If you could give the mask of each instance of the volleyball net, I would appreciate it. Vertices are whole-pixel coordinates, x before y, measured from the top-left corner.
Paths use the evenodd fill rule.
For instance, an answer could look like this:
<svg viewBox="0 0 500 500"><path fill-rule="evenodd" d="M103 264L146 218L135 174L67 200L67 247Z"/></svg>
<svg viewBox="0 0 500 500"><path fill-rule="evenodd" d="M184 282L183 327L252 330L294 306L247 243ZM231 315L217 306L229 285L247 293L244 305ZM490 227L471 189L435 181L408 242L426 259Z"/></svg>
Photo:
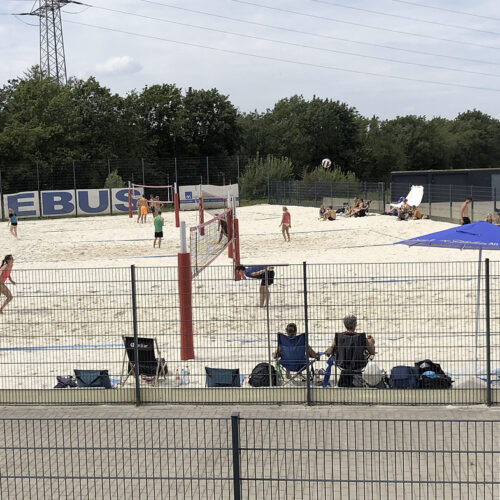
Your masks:
<svg viewBox="0 0 500 500"><path fill-rule="evenodd" d="M189 241L189 247L191 270L191 275L193 279L199 274L217 258L226 248L231 247L228 253L232 258L232 241L234 232L232 212L232 208L225 208L213 214L211 219L196 226L190 228Z"/></svg>
<svg viewBox="0 0 500 500"><path fill-rule="evenodd" d="M137 204L140 198L145 198L147 205L148 212L153 213L160 210L166 206L174 206L176 225L176 227L179 227L179 203L176 185L142 185L129 182L128 193L129 217L133 217L133 213L137 208Z"/></svg>

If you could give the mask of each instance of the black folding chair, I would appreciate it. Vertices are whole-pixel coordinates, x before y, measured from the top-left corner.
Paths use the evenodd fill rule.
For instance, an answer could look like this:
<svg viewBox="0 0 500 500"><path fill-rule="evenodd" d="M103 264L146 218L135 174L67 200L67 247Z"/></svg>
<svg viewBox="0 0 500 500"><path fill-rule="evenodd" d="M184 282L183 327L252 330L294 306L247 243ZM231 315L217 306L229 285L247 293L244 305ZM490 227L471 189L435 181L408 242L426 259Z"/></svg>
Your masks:
<svg viewBox="0 0 500 500"><path fill-rule="evenodd" d="M165 377L168 373L166 361L162 358L156 338L137 338L137 362L138 368L137 375L152 378L153 385L156 385L160 376ZM127 381L128 377L136 375L135 354L135 342L134 337L123 336L125 351L123 362L122 373L120 379L120 385L122 385Z"/></svg>

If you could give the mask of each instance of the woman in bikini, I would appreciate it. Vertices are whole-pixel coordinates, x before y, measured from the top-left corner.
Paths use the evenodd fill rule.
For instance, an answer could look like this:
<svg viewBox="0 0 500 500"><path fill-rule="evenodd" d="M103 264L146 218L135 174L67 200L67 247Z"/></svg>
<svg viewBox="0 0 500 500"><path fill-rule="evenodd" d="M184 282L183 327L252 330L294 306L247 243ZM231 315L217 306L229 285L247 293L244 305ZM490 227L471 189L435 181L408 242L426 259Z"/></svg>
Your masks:
<svg viewBox="0 0 500 500"><path fill-rule="evenodd" d="M12 299L12 295L10 291L5 284L6 280L9 279L11 283L15 285L15 283L12 279L10 275L13 267L14 260L12 255L6 255L2 262L0 266L0 294L4 295L7 297L6 299L0 308L0 314L2 314L3 310L6 306Z"/></svg>
<svg viewBox="0 0 500 500"><path fill-rule="evenodd" d="M283 207L283 211L282 220L280 224L282 228L282 232L285 242L290 242L290 237L289 230L291 227L291 215L288 211L287 207Z"/></svg>

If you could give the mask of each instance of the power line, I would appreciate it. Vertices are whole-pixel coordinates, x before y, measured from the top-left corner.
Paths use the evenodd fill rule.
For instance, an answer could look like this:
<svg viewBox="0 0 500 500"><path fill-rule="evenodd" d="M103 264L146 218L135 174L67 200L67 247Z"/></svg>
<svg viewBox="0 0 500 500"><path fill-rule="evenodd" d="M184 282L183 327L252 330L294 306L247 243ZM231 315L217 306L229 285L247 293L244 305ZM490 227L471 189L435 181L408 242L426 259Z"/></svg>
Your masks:
<svg viewBox="0 0 500 500"><path fill-rule="evenodd" d="M446 12L451 13L467 16L496 21L500 21L500 18L496 18L494 17L467 12L441 7L432 6L404 0L389 0L396 3L406 4L419 7L424 8Z"/></svg>
<svg viewBox="0 0 500 500"><path fill-rule="evenodd" d="M237 3L238 3L280 12L288 13L310 18L319 19L325 21L329 21L360 27L381 31L389 32L407 35L440 41L444 41L461 45L500 50L500 47L492 46L470 42L466 42L450 39L431 36L418 33L408 32L386 28L379 27L360 23L350 22L329 17L306 13L275 7L264 5L243 0L230 0Z"/></svg>
<svg viewBox="0 0 500 500"><path fill-rule="evenodd" d="M499 78L500 74L495 74L470 70L464 70L457 68L405 61L400 60L362 54L333 49L290 42L257 36L244 34L210 27L191 24L141 14L133 13L117 9L113 9L99 6L93 6L86 4L89 7L110 12L123 14L135 17L177 25L235 36L237 36L249 39L270 42L290 46L346 55L393 63L403 64L434 69L452 71L462 73L466 73Z"/></svg>
<svg viewBox="0 0 500 500"><path fill-rule="evenodd" d="M400 76L377 73L319 64L292 60L270 56L266 56L247 52L221 48L160 37L127 31L108 27L68 20L65 22L112 32L124 34L132 36L160 41L218 52L240 56L244 56L276 62L282 62L301 66L338 71L362 75L374 76L376 77L430 84L448 87L454 87L500 93L500 89L467 85L455 83L451 83Z"/></svg>
<svg viewBox="0 0 500 500"><path fill-rule="evenodd" d="M402 52L412 53L429 56L456 60L466 62L470 62L489 65L500 66L500 63L469 58L467 58L417 50L415 49L408 49L369 42L360 41L328 35L304 31L273 25L240 19L222 15L187 8L151 0L138 0L142 2L191 13L204 15L215 18L237 22L250 25L305 35L326 39L346 42L361 45L386 49Z"/></svg>
<svg viewBox="0 0 500 500"><path fill-rule="evenodd" d="M401 19L419 22L439 26L476 32L500 36L500 33L491 31L473 28L466 26L456 25L421 19L412 17L389 13L358 7L344 5L323 0L309 0L316 3L328 5L334 7L336 7L363 12Z"/></svg>

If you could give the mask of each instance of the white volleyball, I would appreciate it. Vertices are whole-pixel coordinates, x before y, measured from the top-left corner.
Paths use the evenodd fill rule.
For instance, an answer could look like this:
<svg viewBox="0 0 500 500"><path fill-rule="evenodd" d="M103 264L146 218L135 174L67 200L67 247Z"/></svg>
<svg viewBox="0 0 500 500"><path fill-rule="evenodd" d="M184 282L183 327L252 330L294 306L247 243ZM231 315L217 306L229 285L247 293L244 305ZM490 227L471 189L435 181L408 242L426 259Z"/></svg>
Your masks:
<svg viewBox="0 0 500 500"><path fill-rule="evenodd" d="M332 163L330 159L326 158L322 160L321 165L326 169L330 168L331 164Z"/></svg>

